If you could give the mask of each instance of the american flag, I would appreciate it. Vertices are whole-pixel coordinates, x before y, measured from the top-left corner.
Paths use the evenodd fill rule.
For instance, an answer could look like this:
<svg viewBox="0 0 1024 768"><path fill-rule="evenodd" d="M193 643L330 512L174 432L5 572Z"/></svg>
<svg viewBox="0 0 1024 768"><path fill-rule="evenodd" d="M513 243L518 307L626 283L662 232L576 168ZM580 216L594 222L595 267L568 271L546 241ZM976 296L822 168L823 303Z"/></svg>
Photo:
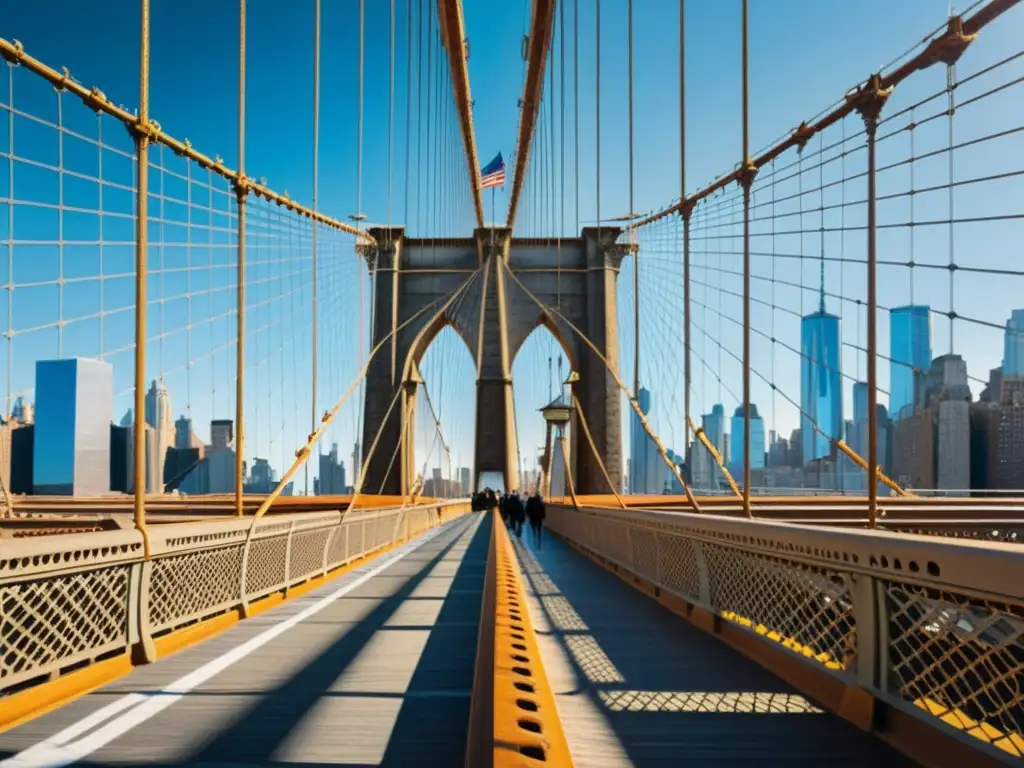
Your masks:
<svg viewBox="0 0 1024 768"><path fill-rule="evenodd" d="M505 165L500 151L492 161L481 169L481 188L484 189L491 187L502 186L505 182L506 172Z"/></svg>

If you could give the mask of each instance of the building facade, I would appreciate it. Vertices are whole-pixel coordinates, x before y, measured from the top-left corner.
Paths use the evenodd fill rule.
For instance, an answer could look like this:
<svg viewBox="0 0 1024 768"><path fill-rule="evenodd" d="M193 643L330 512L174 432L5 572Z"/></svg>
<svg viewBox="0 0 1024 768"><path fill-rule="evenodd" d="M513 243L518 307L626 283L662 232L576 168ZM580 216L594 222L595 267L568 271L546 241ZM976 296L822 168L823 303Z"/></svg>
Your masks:
<svg viewBox="0 0 1024 768"><path fill-rule="evenodd" d="M33 471L33 493L40 494L94 496L109 492L110 442L110 425L112 418L113 384L113 370L111 365L103 361L85 358L60 359L36 362L36 405Z"/></svg>
<svg viewBox="0 0 1024 768"><path fill-rule="evenodd" d="M892 421L898 421L907 416L912 415L916 399L915 373L929 371L932 361L930 308L926 305L908 305L890 310L890 395L889 414Z"/></svg>
<svg viewBox="0 0 1024 768"><path fill-rule="evenodd" d="M801 328L801 464L806 464L814 460L830 456L832 451L830 438L837 439L842 436L843 424L842 390L840 367L840 318L824 311L824 302L818 312L802 317ZM820 433L813 425L817 426L824 434Z"/></svg>

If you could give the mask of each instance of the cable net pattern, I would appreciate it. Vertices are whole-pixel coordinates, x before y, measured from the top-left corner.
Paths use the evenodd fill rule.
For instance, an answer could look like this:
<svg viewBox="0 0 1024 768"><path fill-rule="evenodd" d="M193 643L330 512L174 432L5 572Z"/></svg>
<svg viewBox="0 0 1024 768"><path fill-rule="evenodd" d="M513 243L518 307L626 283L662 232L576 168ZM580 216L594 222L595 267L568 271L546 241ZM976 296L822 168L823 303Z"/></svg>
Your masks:
<svg viewBox="0 0 1024 768"><path fill-rule="evenodd" d="M251 544L246 576L246 593L252 597L261 595L284 584L285 580L286 557L288 537L284 535L254 540Z"/></svg>
<svg viewBox="0 0 1024 768"><path fill-rule="evenodd" d="M149 607L149 622L154 631L165 629L218 612L240 602L240 577L244 545L234 545L217 549L202 550L159 558L154 561L150 584Z"/></svg>
<svg viewBox="0 0 1024 768"><path fill-rule="evenodd" d="M887 582L885 592L889 621L888 657L890 684L897 696L936 717L1019 758L1024 755L1024 607L976 598L899 582Z"/></svg>
<svg viewBox="0 0 1024 768"><path fill-rule="evenodd" d="M80 660L95 658L109 651L127 646L128 628L127 619L129 566L113 566L48 578L0 585L0 671L0 687L6 687L52 672Z"/></svg>

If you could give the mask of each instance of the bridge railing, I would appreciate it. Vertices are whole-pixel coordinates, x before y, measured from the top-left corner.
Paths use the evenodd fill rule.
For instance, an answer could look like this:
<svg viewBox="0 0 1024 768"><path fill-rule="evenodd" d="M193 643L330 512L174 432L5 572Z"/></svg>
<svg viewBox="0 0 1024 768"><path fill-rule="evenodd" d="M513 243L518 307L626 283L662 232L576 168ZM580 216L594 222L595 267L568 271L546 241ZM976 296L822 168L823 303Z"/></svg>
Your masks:
<svg viewBox="0 0 1024 768"><path fill-rule="evenodd" d="M945 540L932 537L660 511L575 508L551 504L548 519L550 528L562 537L654 586L656 597L673 596L689 616L698 608L711 618L710 630L718 632L725 624L759 646L768 645L841 684L833 706L840 711L858 698L869 703L862 727L876 726L875 709L879 702L904 718L935 725L957 739L994 755L1024 757L1024 580L1007 576L1024 573L1024 550L1014 544Z"/></svg>
<svg viewBox="0 0 1024 768"><path fill-rule="evenodd" d="M415 506L317 513L281 514L257 520L250 536L251 517L158 525L151 529L152 558L145 560L141 534L135 529L0 540L0 696L58 676L87 664L131 652L136 662L155 661L159 639L176 630L231 611L247 614L256 601L327 574L339 566L416 535L468 511L467 502L437 502Z"/></svg>

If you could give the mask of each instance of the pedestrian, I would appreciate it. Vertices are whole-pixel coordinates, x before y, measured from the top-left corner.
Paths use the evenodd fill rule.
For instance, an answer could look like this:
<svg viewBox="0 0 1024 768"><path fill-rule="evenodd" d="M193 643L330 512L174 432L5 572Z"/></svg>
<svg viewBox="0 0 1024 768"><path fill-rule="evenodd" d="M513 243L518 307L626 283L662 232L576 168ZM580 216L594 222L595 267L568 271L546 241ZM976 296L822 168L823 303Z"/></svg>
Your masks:
<svg viewBox="0 0 1024 768"><path fill-rule="evenodd" d="M527 502L526 512L528 517L533 534L535 543L538 550L542 550L542 538L543 524L546 514L545 505L540 494L536 492Z"/></svg>
<svg viewBox="0 0 1024 768"><path fill-rule="evenodd" d="M517 491L514 491L510 499L510 516L513 520L514 532L517 539L521 539L522 531L526 516L526 512L522 500Z"/></svg>

